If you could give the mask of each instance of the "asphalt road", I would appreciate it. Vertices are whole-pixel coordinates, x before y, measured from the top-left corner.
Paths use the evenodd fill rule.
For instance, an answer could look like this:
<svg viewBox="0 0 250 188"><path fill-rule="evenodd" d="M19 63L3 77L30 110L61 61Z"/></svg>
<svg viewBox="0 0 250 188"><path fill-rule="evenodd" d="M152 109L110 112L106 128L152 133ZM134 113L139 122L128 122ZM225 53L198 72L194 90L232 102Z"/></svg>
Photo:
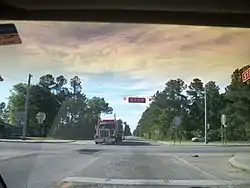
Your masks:
<svg viewBox="0 0 250 188"><path fill-rule="evenodd" d="M136 187L157 187L161 186L168 187L197 187L201 186L210 187L228 187L229 183L233 187L250 187L250 173L235 168L229 165L228 160L234 153L250 153L250 147L195 146L175 146L160 144L155 142L142 140L131 137L121 145L95 145L93 141L78 141L74 143L55 144L27 143L0 143L0 172L5 180L9 188L27 188L77 187ZM199 157L193 157L196 153Z"/></svg>

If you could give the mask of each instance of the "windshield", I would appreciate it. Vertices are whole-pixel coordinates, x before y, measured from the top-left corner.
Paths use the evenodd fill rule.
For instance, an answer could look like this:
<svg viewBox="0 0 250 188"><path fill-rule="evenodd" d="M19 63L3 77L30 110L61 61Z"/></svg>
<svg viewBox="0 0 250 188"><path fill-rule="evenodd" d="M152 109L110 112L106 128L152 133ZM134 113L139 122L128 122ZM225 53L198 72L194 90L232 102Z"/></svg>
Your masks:
<svg viewBox="0 0 250 188"><path fill-rule="evenodd" d="M250 187L250 160L250 64L250 29L232 28L142 24L51 22L20 22L2 21L0 36L0 157L0 173L10 188L33 188L105 186L132 187L139 186L146 187L200 187ZM99 136L98 124L102 120L111 120L116 123L100 125L100 129L114 127L114 131L101 132L105 136ZM5 29L5 23L13 23L17 29Z"/></svg>
<svg viewBox="0 0 250 188"><path fill-rule="evenodd" d="M115 126L112 124L101 124L100 127L100 129L111 129Z"/></svg>

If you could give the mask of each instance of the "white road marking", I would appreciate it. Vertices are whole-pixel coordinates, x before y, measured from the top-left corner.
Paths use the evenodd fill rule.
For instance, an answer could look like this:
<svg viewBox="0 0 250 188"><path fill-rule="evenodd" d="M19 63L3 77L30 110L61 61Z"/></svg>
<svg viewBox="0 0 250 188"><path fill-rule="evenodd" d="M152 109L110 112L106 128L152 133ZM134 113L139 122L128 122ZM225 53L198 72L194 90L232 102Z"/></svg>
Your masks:
<svg viewBox="0 0 250 188"><path fill-rule="evenodd" d="M63 178L63 182L68 183L73 183L94 184L99 184L104 185L102 184L121 185L158 185L187 186L185 185L192 186L208 186L229 185L241 185L245 184L249 185L250 181L230 181L210 180L170 180L150 179L111 179L99 178L79 177L68 177L64 179Z"/></svg>
<svg viewBox="0 0 250 188"><path fill-rule="evenodd" d="M100 159L100 157L96 157L96 158L91 159L86 163L85 164L82 168L82 170L89 166L96 161Z"/></svg>
<svg viewBox="0 0 250 188"><path fill-rule="evenodd" d="M211 178L217 180L219 180L217 177L199 168L188 162L181 158L177 156L173 155L173 157L187 165L198 171Z"/></svg>
<svg viewBox="0 0 250 188"><path fill-rule="evenodd" d="M84 163L84 165L80 165L75 169L71 171L73 172L69 172L73 174L74 173L77 171L81 171L89 166L101 158L99 157L94 158L90 159L87 163ZM64 178L59 181L60 182L62 183L65 182L64 179Z"/></svg>
<svg viewBox="0 0 250 188"><path fill-rule="evenodd" d="M0 160L6 160L13 159L26 156L35 155L40 153L38 152L32 152L30 153L25 153L17 155L9 156L5 157L1 157Z"/></svg>

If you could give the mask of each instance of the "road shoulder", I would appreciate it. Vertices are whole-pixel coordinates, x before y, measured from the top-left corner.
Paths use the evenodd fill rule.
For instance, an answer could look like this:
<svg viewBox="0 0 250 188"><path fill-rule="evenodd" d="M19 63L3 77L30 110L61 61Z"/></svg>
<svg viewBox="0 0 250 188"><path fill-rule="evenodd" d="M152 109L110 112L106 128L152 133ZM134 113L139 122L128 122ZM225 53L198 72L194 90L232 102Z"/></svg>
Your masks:
<svg viewBox="0 0 250 188"><path fill-rule="evenodd" d="M29 140L13 139L0 139L0 142L4 142L19 143L71 143L76 141L74 140Z"/></svg>
<svg viewBox="0 0 250 188"><path fill-rule="evenodd" d="M206 144L203 142L193 142L185 141L181 143L179 142L174 143L169 141L157 141L157 142L165 145L174 146L217 146L232 147L236 146L243 147L250 147L250 143L249 142L245 143L229 143L226 145L225 145L220 142L211 142Z"/></svg>

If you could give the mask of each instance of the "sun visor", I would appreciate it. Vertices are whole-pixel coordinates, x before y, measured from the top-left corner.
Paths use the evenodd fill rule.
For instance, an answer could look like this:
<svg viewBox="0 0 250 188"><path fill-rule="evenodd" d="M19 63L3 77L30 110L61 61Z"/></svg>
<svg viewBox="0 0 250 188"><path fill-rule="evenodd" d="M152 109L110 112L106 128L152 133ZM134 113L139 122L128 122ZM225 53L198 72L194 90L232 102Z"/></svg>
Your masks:
<svg viewBox="0 0 250 188"><path fill-rule="evenodd" d="M5 45L9 45L22 44L22 42L19 34L14 24L0 24L0 44L1 46Z"/></svg>

